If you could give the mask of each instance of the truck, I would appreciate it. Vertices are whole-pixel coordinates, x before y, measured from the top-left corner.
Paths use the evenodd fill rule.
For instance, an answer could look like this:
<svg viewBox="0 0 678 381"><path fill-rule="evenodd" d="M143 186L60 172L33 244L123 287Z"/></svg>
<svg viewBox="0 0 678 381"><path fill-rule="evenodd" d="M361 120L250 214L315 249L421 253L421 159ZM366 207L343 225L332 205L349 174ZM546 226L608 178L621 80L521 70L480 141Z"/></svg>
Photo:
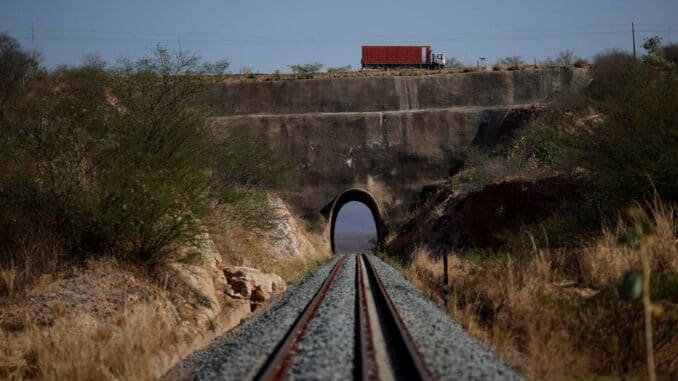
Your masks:
<svg viewBox="0 0 678 381"><path fill-rule="evenodd" d="M362 46L362 52L361 65L363 69L371 69L384 70L404 68L416 68L437 69L445 66L445 57L443 53L436 53L432 51L431 46L418 46Z"/></svg>

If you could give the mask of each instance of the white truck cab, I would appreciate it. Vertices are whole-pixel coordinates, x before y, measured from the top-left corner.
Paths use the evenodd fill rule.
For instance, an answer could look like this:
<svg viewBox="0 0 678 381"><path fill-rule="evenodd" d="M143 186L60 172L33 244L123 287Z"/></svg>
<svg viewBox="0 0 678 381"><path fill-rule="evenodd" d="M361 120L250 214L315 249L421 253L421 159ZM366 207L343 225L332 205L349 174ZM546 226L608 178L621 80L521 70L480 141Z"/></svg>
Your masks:
<svg viewBox="0 0 678 381"><path fill-rule="evenodd" d="M437 53L431 52L431 58L430 62L433 67L444 67L446 62L445 57L443 53Z"/></svg>

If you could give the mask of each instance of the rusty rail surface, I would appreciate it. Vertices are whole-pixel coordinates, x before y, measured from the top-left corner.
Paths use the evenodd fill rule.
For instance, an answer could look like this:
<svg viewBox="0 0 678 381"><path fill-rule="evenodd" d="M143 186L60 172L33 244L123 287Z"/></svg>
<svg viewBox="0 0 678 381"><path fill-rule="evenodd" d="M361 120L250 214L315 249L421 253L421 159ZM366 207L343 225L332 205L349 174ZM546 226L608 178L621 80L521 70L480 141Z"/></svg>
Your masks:
<svg viewBox="0 0 678 381"><path fill-rule="evenodd" d="M356 318L357 338L356 349L354 377L363 380L378 380L383 378L384 374L380 374L380 368L388 367L397 380L436 380L425 361L381 279L368 257L361 253L356 259L357 314ZM283 380L287 379L297 345L303 339L310 322L314 317L328 292L332 287L348 256L344 255L336 263L319 289L254 378L258 380ZM374 335L376 329L381 329L383 342L389 361L380 363L377 357L377 352ZM376 316L369 311L372 302ZM373 300L368 302L368 291Z"/></svg>
<svg viewBox="0 0 678 381"><path fill-rule="evenodd" d="M288 332L283 340L268 359L255 378L257 380L282 380L287 378L287 374L290 368L296 345L300 342L304 335L309 323L313 318L324 299L327 293L331 288L338 274L343 267L347 256L343 256L337 262L320 288L317 292Z"/></svg>
<svg viewBox="0 0 678 381"><path fill-rule="evenodd" d="M376 354L372 334L372 329L371 325L367 299L367 293L363 277L362 254L357 259L357 273L356 277L358 290L358 312L357 317L359 341L360 358L356 358L359 363L359 375L362 380L370 380L378 378L378 364L376 358Z"/></svg>
<svg viewBox="0 0 678 381"><path fill-rule="evenodd" d="M387 291L380 277L367 256L362 254L358 256L357 265L359 308L358 324L360 325L360 377L364 380L380 380L379 369L375 356L375 350L366 298L366 289L363 278L362 263L364 263L375 301L377 307L385 329L389 330L390 342L386 343L391 351L392 361L399 366L396 378L407 380L434 380L435 378L429 369L422 355L405 324L393 301Z"/></svg>

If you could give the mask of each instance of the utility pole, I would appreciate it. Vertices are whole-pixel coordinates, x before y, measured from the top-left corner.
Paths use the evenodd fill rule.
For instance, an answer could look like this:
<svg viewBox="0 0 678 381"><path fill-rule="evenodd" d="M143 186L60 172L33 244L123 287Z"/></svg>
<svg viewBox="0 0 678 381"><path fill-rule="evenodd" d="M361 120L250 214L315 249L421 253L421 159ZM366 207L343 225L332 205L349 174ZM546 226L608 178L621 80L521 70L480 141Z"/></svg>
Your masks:
<svg viewBox="0 0 678 381"><path fill-rule="evenodd" d="M635 26L633 21L632 24L632 31L633 49L633 56L635 60L637 58L636 53L636 49L635 32Z"/></svg>
<svg viewBox="0 0 678 381"><path fill-rule="evenodd" d="M32 20L31 27L31 40L32 58L33 62L35 62L35 42L34 23Z"/></svg>

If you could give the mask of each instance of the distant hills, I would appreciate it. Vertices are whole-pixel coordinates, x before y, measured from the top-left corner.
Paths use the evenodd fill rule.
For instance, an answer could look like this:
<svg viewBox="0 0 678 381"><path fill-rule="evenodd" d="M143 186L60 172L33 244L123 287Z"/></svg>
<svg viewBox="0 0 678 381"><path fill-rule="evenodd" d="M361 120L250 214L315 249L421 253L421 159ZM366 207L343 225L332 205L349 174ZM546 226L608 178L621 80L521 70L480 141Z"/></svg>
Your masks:
<svg viewBox="0 0 678 381"><path fill-rule="evenodd" d="M335 233L335 249L337 253L348 253L367 252L371 250L373 240L377 237L373 234L355 233Z"/></svg>

